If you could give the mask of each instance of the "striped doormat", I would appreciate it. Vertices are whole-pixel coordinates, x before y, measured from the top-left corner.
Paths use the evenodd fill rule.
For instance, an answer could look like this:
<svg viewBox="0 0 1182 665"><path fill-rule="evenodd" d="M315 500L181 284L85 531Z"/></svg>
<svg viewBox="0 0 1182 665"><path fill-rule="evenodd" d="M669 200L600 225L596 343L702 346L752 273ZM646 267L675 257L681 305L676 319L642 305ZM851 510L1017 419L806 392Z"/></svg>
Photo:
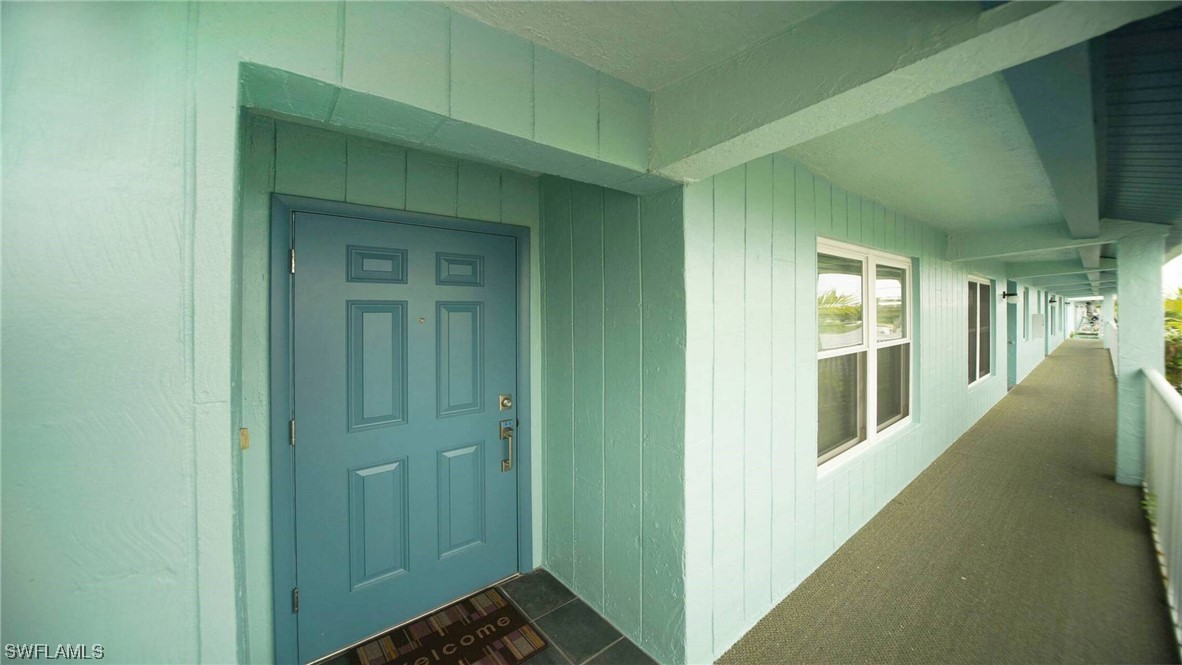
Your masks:
<svg viewBox="0 0 1182 665"><path fill-rule="evenodd" d="M494 587L457 602L413 623L399 627L356 648L353 653L359 665L513 665L523 662L547 647L546 643L523 615Z"/></svg>

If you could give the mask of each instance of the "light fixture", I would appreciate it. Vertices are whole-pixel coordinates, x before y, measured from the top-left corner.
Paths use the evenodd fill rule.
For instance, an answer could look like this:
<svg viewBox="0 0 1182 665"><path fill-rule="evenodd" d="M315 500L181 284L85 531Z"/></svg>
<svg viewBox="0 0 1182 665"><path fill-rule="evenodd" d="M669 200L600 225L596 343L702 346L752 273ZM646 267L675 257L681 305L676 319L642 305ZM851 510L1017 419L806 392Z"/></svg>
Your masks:
<svg viewBox="0 0 1182 665"><path fill-rule="evenodd" d="M1018 299L1018 292L1011 293L1007 292L1003 292L1000 297L1008 304L1016 304Z"/></svg>
<svg viewBox="0 0 1182 665"><path fill-rule="evenodd" d="M1050 304L1054 304L1058 302L1055 296L1051 296L1048 301Z"/></svg>

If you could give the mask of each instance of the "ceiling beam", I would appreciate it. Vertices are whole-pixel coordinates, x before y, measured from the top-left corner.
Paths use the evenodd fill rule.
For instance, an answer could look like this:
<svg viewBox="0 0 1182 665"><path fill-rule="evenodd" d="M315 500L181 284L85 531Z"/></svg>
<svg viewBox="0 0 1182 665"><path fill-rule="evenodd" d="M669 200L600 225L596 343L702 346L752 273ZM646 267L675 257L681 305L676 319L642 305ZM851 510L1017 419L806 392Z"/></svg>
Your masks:
<svg viewBox="0 0 1182 665"><path fill-rule="evenodd" d="M1046 290L1081 291L1092 291L1104 288L1116 288L1117 282L1110 280L1103 280L1095 285L1089 282L1067 285L1054 285L1043 287L1037 287Z"/></svg>
<svg viewBox="0 0 1182 665"><path fill-rule="evenodd" d="M1022 263L1006 263L1007 278L1016 279L1056 275L1089 274L1093 271L1117 271L1117 261L1113 259L1104 259L1096 262L1098 265L1092 267L1084 266L1082 262L1068 261L1038 261Z"/></svg>
<svg viewBox="0 0 1182 665"><path fill-rule="evenodd" d="M673 180L691 182L899 108L935 94L1061 50L1182 4L1173 2L1010 2L981 12L977 3L840 3L785 32L727 60L653 93L653 134L650 171Z"/></svg>
<svg viewBox="0 0 1182 665"><path fill-rule="evenodd" d="M1112 243L1133 232L1146 227L1164 228L1158 225L1120 220L1102 219L1100 225L1100 231L1095 238L1073 238L1064 224L1056 223L1039 225L1009 230L976 231L950 234L948 238L947 259L954 262L1019 256L1042 252L1096 246Z"/></svg>
<svg viewBox="0 0 1182 665"><path fill-rule="evenodd" d="M1115 287L1117 283L1115 280L1104 280L1094 284L1088 281L1049 283L1031 283L1031 286L1043 290L1055 291L1058 290L1093 290L1097 288Z"/></svg>
<svg viewBox="0 0 1182 665"><path fill-rule="evenodd" d="M1094 237L1099 231L1099 207L1097 159L1093 107L1092 76L1088 45L1082 43L1003 71L1003 75L1034 144L1071 235L1076 238Z"/></svg>

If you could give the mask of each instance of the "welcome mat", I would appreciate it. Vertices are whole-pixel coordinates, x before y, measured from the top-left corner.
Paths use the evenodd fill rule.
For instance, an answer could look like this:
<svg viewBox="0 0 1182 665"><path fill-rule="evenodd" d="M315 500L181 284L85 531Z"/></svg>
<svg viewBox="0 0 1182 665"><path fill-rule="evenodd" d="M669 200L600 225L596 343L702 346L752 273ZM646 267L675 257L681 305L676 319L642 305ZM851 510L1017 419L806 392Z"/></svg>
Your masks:
<svg viewBox="0 0 1182 665"><path fill-rule="evenodd" d="M360 665L513 665L524 661L546 648L547 644L519 611L497 589L488 589L457 602L421 620L395 629L356 648L353 652Z"/></svg>

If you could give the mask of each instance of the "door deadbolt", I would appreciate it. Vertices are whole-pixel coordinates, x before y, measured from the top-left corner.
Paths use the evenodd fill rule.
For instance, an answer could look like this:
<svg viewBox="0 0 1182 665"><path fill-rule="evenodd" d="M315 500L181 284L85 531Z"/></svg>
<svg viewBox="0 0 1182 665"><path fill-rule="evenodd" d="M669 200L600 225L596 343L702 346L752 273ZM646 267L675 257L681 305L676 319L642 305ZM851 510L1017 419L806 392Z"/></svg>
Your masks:
<svg viewBox="0 0 1182 665"><path fill-rule="evenodd" d="M499 397L499 407L501 411L510 410L513 406L513 402L512 395L508 394L501 394Z"/></svg>

